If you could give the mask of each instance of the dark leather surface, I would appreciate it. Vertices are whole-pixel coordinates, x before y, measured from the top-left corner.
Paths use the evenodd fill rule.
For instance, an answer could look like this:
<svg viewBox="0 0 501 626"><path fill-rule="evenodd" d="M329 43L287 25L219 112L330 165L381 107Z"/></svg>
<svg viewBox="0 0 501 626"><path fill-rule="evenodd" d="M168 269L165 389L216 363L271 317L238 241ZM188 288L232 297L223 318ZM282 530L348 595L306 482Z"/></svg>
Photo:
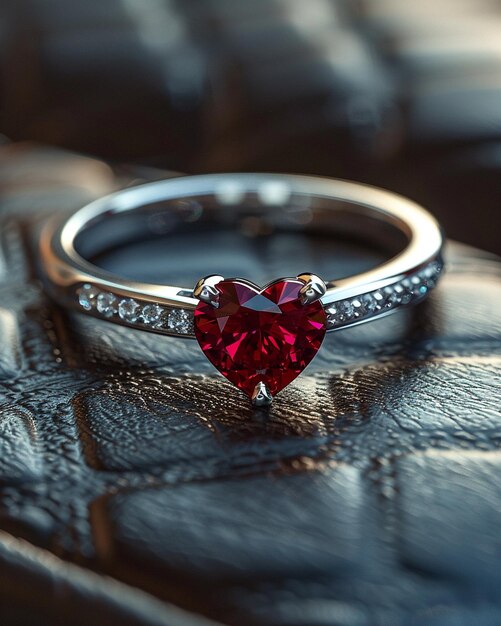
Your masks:
<svg viewBox="0 0 501 626"><path fill-rule="evenodd" d="M499 197L501 192L501 56L500 52L501 8L495 0L431 0L412 2L400 0L151 0L88 0L81 2L62 0L1 0L0 11L0 132L14 140L36 140L113 160L155 164L165 169L183 171L269 170L321 174L369 182L411 196L437 213L452 238L501 254Z"/></svg>
<svg viewBox="0 0 501 626"><path fill-rule="evenodd" d="M113 188L141 178L140 173L117 176L102 162L56 151L6 146L0 150L0 621L3 626L18 624L126 624L183 626L211 623L271 626L497 626L501 621L499 550L501 438L501 264L497 258L458 244L449 245L447 274L429 301L416 310L328 336L320 354L301 378L278 396L268 417L253 411L242 397L210 367L193 342L154 337L65 314L47 300L37 279L34 250L37 229L47 213L70 210ZM261 255L244 250L245 271L257 278L285 272L287 263L278 254L293 254L296 261L322 269L324 249L318 243L285 238ZM372 259L331 246L339 271ZM205 255L193 247L193 267L185 267L186 281ZM227 268L233 260L222 252L211 261ZM119 262L113 255L104 260L110 267ZM131 261L142 259L139 249Z"/></svg>

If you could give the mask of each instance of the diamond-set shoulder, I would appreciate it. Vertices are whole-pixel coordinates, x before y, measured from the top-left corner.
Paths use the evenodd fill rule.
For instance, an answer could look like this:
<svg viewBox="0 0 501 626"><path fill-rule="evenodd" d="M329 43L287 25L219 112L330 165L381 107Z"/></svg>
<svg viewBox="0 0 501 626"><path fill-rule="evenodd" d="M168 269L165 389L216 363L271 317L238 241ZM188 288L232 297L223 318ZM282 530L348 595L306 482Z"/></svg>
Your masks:
<svg viewBox="0 0 501 626"><path fill-rule="evenodd" d="M77 301L82 310L111 321L116 320L136 328L147 330L154 330L168 334L194 337L194 311L181 308L170 308L135 298L125 298L108 291L101 291L96 286L86 283L77 288ZM332 331L377 317L409 304L414 304L425 298L429 291L434 288L443 269L443 264L439 261L433 261L417 272L391 285L350 298L334 302L324 306L327 320L327 331Z"/></svg>
<svg viewBox="0 0 501 626"><path fill-rule="evenodd" d="M433 261L420 270L393 284L355 297L334 302L326 306L328 330L334 330L365 321L410 304L415 304L425 298L429 291L435 287L439 277L443 270L443 264L439 261Z"/></svg>
<svg viewBox="0 0 501 626"><path fill-rule="evenodd" d="M193 336L194 331L193 322L193 312L182 309L175 309L164 307L158 304L131 298L124 298L107 291L101 291L93 285L86 283L79 287L77 291L78 303L84 311L93 313L97 316L109 320L117 318L122 322L137 328L152 329L178 335Z"/></svg>

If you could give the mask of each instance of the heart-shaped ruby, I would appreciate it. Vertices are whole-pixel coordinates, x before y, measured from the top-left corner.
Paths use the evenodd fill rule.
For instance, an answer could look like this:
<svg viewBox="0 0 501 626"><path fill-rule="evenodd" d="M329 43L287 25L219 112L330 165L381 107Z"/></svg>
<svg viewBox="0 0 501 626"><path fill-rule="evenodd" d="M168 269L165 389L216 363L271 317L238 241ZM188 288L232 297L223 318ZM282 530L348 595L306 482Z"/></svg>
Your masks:
<svg viewBox="0 0 501 626"><path fill-rule="evenodd" d="M243 280L223 280L217 284L218 296L218 307L200 300L194 314L196 337L202 350L213 365L231 382L251 397L257 384L263 382L273 396L296 378L312 360L321 346L326 330L326 316L320 300L305 305L301 301L299 291L305 284L297 279L281 279L261 289Z"/></svg>

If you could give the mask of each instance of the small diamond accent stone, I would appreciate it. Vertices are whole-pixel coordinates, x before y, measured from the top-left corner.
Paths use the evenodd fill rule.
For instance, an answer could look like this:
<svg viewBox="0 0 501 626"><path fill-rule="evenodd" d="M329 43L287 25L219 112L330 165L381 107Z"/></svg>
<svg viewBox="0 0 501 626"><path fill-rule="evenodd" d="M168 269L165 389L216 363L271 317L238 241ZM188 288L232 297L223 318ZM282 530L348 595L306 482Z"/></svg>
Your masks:
<svg viewBox="0 0 501 626"><path fill-rule="evenodd" d="M141 316L145 324L155 325L159 323L163 310L159 305L155 304L148 304L143 307Z"/></svg>
<svg viewBox="0 0 501 626"><path fill-rule="evenodd" d="M352 308L353 306L354 316L357 318L362 317L365 315L366 311L365 304L360 299L356 298L351 301Z"/></svg>
<svg viewBox="0 0 501 626"><path fill-rule="evenodd" d="M421 279L427 287L431 289L435 287L439 276L443 268L443 266L438 262L432 262L420 272Z"/></svg>
<svg viewBox="0 0 501 626"><path fill-rule="evenodd" d="M140 310L140 305L133 299L130 298L121 300L118 307L118 312L121 319L127 322L133 323L137 321L139 316Z"/></svg>
<svg viewBox="0 0 501 626"><path fill-rule="evenodd" d="M77 293L80 306L87 311L92 310L96 305L96 299L99 294L99 290L89 284L85 284L79 289Z"/></svg>
<svg viewBox="0 0 501 626"><path fill-rule="evenodd" d="M383 294L379 291L377 291L372 293L366 294L363 298L366 310L368 314L372 314L382 308L383 304Z"/></svg>
<svg viewBox="0 0 501 626"><path fill-rule="evenodd" d="M355 298L357 299L341 301L333 304L327 309L328 316L327 320L329 327L345 323L357 318L363 317L366 313L366 304L360 300L362 299Z"/></svg>
<svg viewBox="0 0 501 626"><path fill-rule="evenodd" d="M380 289L346 300L333 303L326 308L328 328L341 327L356 320L367 318L389 309L393 309L401 305L405 305L422 299L435 286L444 267L440 263L434 262L419 271L397 282Z"/></svg>
<svg viewBox="0 0 501 626"><path fill-rule="evenodd" d="M117 297L110 293L100 293L97 298L97 311L106 317L112 317L117 311Z"/></svg>
<svg viewBox="0 0 501 626"><path fill-rule="evenodd" d="M329 306L326 310L327 316L327 324L330 328L336 325L337 325L338 319L337 320L338 312L337 305L334 304Z"/></svg>
<svg viewBox="0 0 501 626"><path fill-rule="evenodd" d="M400 301L403 304L408 304L411 300L413 295L413 291L411 283L412 282L408 279L404 279L401 284L402 290Z"/></svg>
<svg viewBox="0 0 501 626"><path fill-rule="evenodd" d="M340 320L345 321L353 318L355 314L355 310L353 304L348 299L339 303Z"/></svg>
<svg viewBox="0 0 501 626"><path fill-rule="evenodd" d="M188 311L181 309L175 309L170 311L167 318L167 324L168 328L176 331L182 334L190 334L194 332L193 317Z"/></svg>
<svg viewBox="0 0 501 626"><path fill-rule="evenodd" d="M403 287L398 284L391 288L385 288L389 292L387 300L388 304L387 306L392 307L400 304L402 299L402 295L404 291Z"/></svg>

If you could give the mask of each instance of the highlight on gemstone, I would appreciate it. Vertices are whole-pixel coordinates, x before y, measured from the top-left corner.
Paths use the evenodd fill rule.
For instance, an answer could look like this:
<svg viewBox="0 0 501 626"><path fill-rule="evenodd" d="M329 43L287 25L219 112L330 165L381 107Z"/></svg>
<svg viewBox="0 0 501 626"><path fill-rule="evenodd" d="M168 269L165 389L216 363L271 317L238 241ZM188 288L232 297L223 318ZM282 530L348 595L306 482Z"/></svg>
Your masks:
<svg viewBox="0 0 501 626"><path fill-rule="evenodd" d="M304 283L296 279L281 279L261 289L244 280L223 280L216 285L219 294L217 307L200 300L194 313L195 335L202 350L213 365L230 381L250 397L258 383L263 382L274 396L296 378L312 360L320 348L326 332L326 315L320 301L302 305L299 292Z"/></svg>

